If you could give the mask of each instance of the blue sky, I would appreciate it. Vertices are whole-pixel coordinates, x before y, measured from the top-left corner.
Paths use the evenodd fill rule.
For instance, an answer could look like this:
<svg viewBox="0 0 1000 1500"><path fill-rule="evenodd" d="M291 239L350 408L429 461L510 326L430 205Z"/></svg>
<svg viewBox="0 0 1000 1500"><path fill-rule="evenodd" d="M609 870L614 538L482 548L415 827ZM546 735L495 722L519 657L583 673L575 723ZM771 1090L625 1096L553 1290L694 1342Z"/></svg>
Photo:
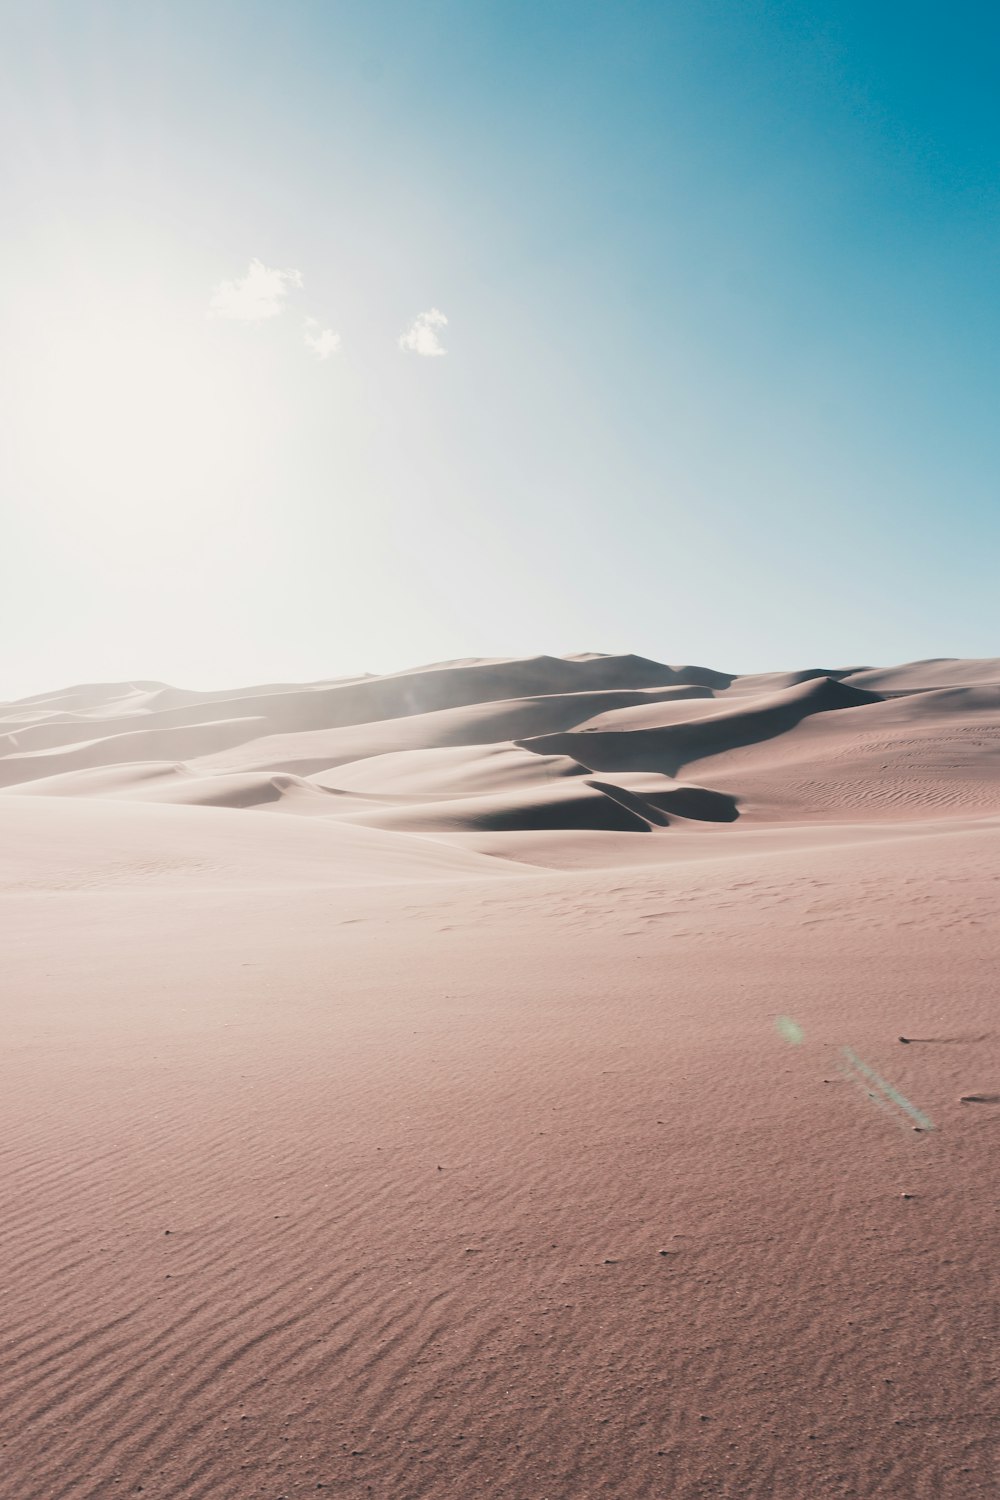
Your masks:
<svg viewBox="0 0 1000 1500"><path fill-rule="evenodd" d="M144 677L197 687L386 670L458 656L620 649L739 671L998 653L1000 374L1000 20L992 6L912 4L606 3L494 0L342 3L44 3L3 5L4 242L0 298L0 387L8 428L0 457L0 622L7 644L0 693L29 693L70 681ZM242 286L253 260L284 277L267 309Z"/></svg>

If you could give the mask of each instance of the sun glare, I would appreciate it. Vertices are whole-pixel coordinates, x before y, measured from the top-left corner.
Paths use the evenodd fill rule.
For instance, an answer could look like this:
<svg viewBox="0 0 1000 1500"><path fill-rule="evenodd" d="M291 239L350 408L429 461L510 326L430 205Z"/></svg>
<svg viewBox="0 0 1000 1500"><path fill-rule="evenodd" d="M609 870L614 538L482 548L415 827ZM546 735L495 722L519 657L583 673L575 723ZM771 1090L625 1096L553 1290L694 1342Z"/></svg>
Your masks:
<svg viewBox="0 0 1000 1500"><path fill-rule="evenodd" d="M65 296L37 330L22 372L20 442L30 482L62 525L106 532L132 541L141 536L168 538L209 508L214 514L236 505L267 426L267 400L252 370L239 363L239 349L222 349L205 320L161 300L94 295L94 289Z"/></svg>

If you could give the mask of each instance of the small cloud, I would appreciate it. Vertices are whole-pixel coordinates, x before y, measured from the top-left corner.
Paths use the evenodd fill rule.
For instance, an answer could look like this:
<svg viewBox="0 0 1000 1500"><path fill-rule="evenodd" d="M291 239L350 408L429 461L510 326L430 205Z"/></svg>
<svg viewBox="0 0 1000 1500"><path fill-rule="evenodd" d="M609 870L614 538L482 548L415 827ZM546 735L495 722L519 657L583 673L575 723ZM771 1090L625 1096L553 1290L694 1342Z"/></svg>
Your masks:
<svg viewBox="0 0 1000 1500"><path fill-rule="evenodd" d="M399 349L411 351L423 356L431 357L444 355L447 351L441 346L436 329L448 324L448 318L436 308L432 308L417 317L407 332L399 337Z"/></svg>
<svg viewBox="0 0 1000 1500"><path fill-rule="evenodd" d="M260 321L279 315L284 310L284 300L293 288L301 288L303 284L302 275L298 270L279 270L266 267L259 259L252 259L246 276L239 279L221 282L214 292L210 304L210 312L217 316L244 321Z"/></svg>
<svg viewBox="0 0 1000 1500"><path fill-rule="evenodd" d="M317 319L310 317L305 319L303 326L304 330L304 341L307 346L312 349L320 360L324 360L339 350L341 343L341 335L330 329L321 328Z"/></svg>

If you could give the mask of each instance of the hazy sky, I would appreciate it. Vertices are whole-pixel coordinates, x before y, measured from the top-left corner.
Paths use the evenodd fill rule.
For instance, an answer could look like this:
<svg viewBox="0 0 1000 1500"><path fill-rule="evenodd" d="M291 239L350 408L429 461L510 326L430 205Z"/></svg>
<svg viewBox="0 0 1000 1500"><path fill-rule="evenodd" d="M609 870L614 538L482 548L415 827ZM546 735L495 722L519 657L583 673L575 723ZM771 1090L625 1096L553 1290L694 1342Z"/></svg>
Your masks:
<svg viewBox="0 0 1000 1500"><path fill-rule="evenodd" d="M76 681L143 677L198 687L387 670L458 656L624 650L738 671L1000 652L1000 12L988 3L555 0L141 0L1 0L0 503L0 694L26 694Z"/></svg>

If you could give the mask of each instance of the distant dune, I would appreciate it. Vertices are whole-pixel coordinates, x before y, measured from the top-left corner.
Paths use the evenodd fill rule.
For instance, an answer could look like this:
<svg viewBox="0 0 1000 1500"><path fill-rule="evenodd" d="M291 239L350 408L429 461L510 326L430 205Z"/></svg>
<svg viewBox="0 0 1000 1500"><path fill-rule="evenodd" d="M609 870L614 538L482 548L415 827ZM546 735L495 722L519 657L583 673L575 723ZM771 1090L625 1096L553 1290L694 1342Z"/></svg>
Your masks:
<svg viewBox="0 0 1000 1500"><path fill-rule="evenodd" d="M307 814L406 833L436 834L539 830L658 832L674 824L749 827L762 823L932 817L1000 812L1000 662L940 660L887 669L801 670L740 678L705 668L591 654L579 657L453 663L383 677L204 694L144 683L79 687L3 706L0 719L0 787L17 795L99 798Z"/></svg>
<svg viewBox="0 0 1000 1500"><path fill-rule="evenodd" d="M386 676L199 693L148 681L76 686L0 706L0 914L4 918L0 1111L0 1265L3 1271L0 1500L255 1500L323 1492L350 1500L751 1500L975 1500L996 1494L995 1292L1000 1056L996 970L1000 901L1000 660L809 668L748 675L587 652L563 659L456 661Z"/></svg>

